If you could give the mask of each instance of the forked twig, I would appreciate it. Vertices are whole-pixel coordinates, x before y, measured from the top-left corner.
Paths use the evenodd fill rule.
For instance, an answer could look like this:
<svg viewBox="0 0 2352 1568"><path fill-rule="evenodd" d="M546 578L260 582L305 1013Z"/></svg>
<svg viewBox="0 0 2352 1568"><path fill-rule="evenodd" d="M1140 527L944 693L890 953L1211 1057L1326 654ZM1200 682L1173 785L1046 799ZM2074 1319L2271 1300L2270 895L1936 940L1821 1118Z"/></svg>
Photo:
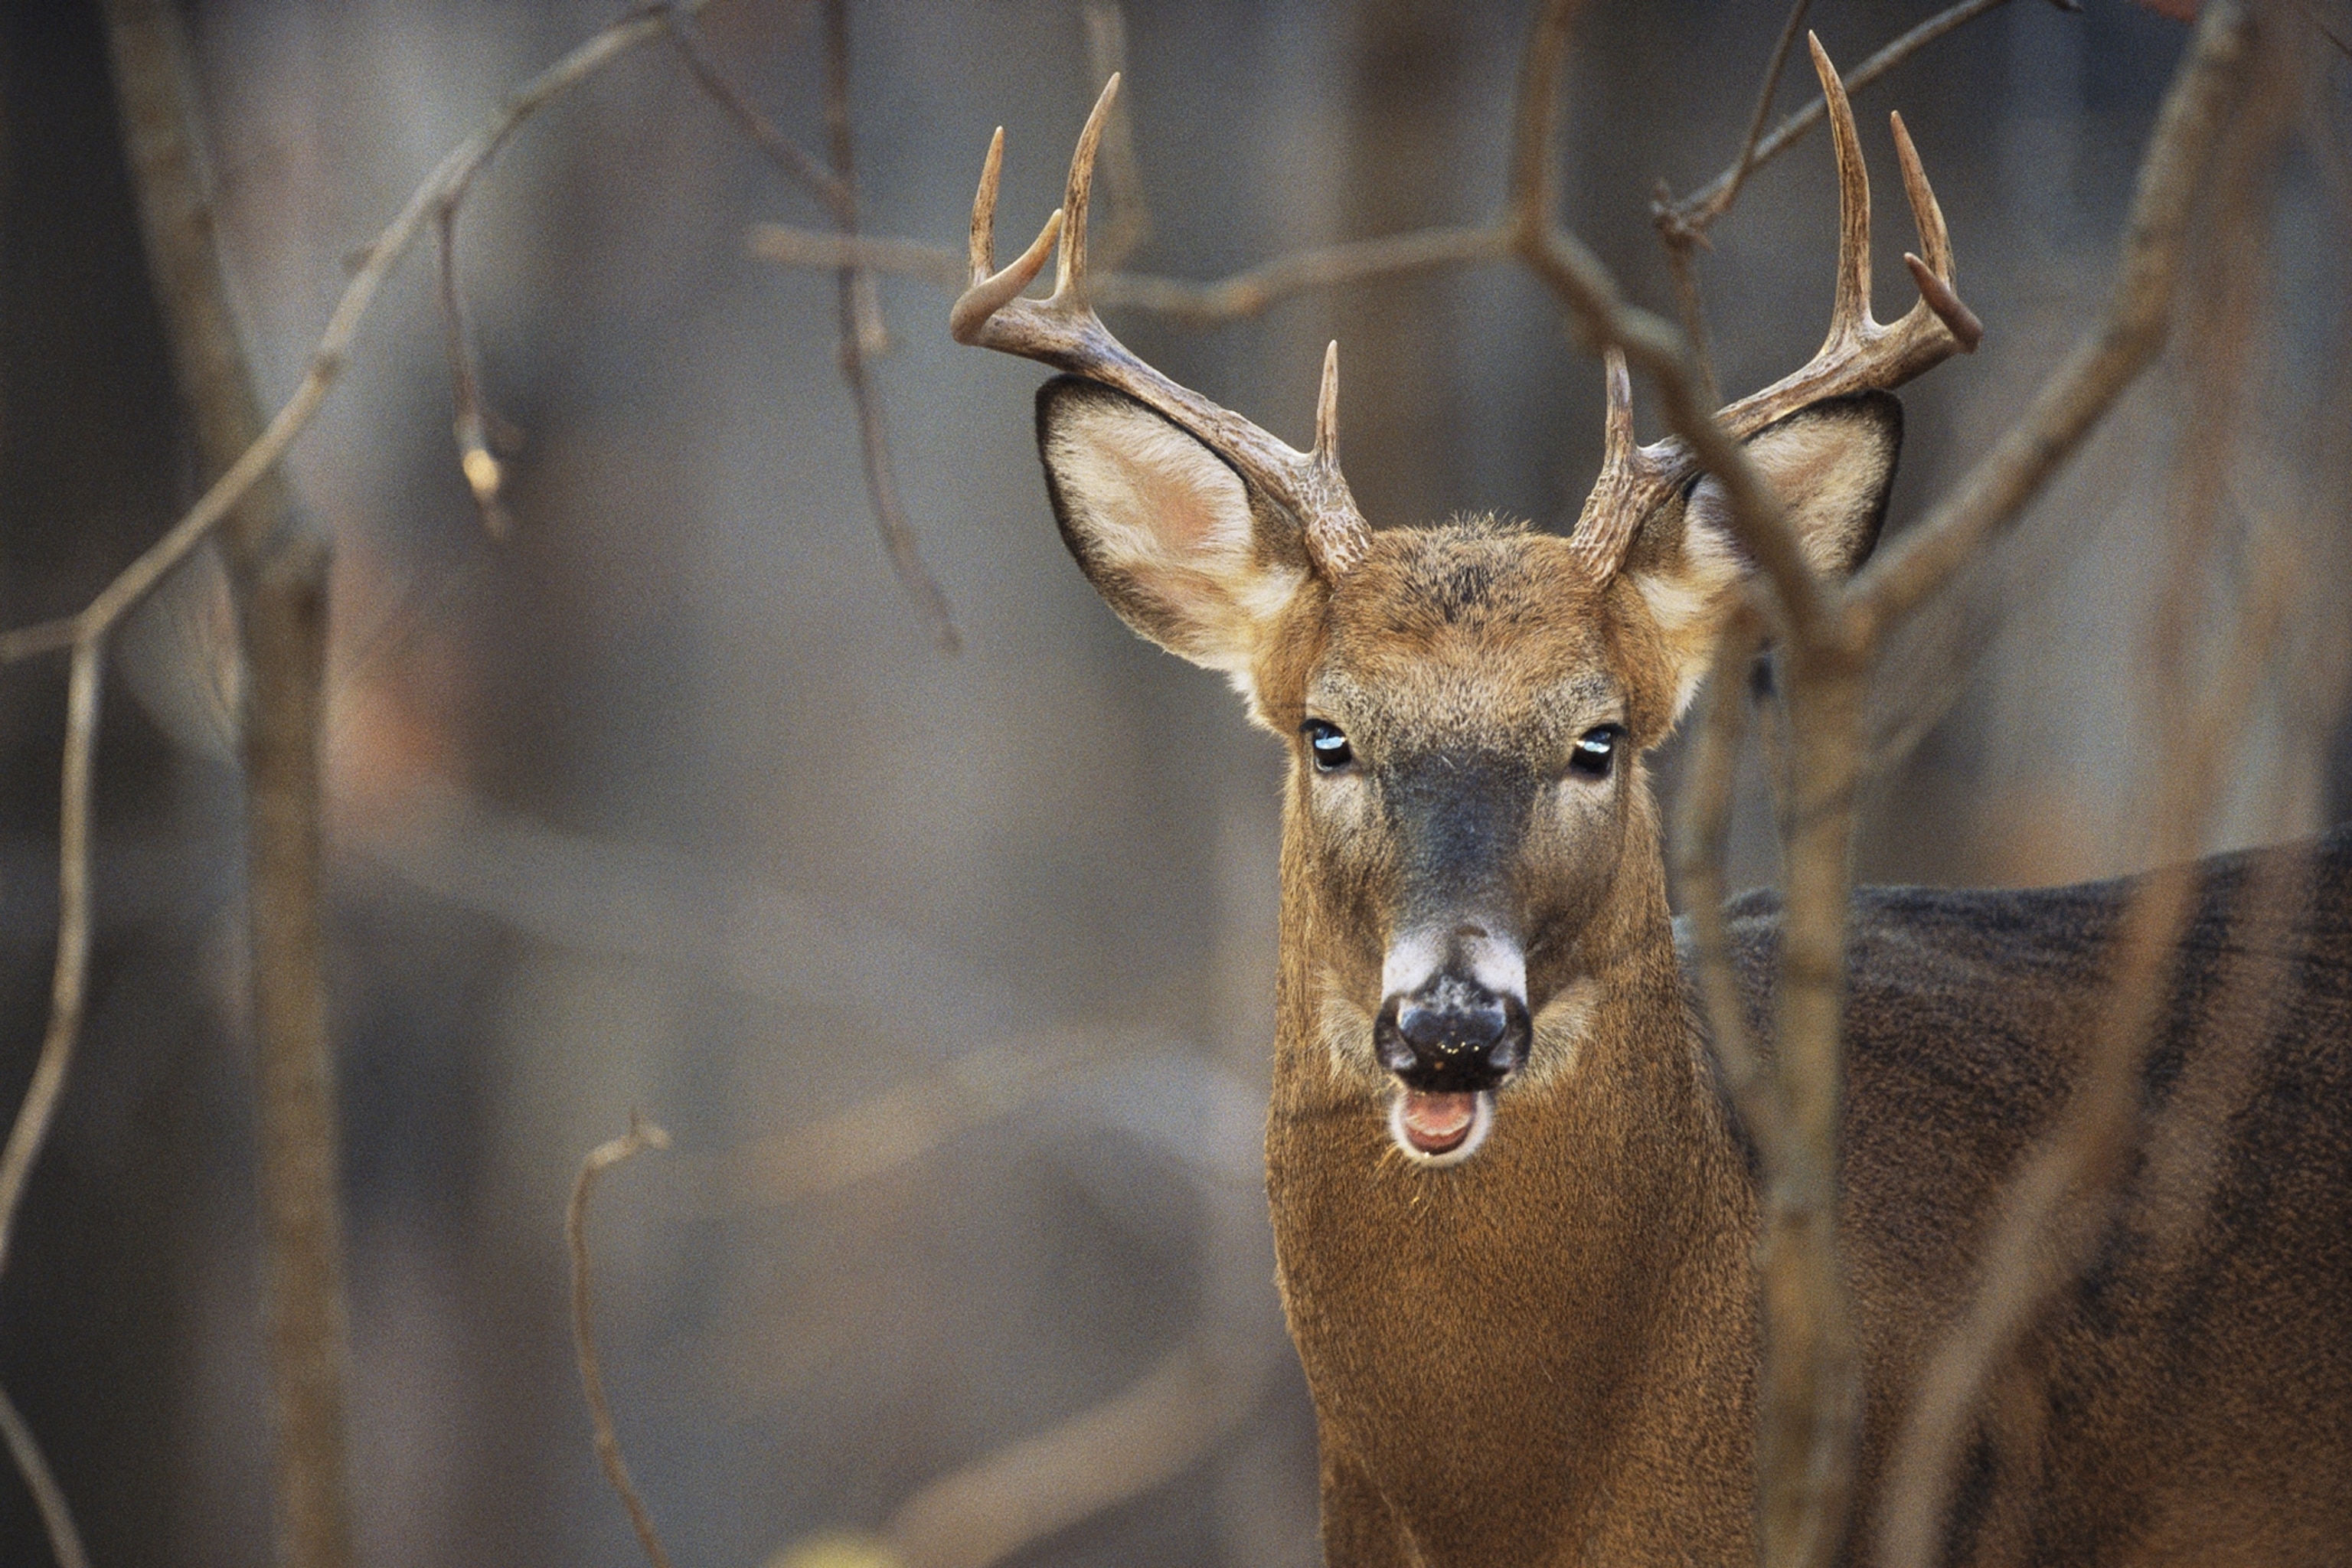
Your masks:
<svg viewBox="0 0 2352 1568"><path fill-rule="evenodd" d="M1739 157L1709 183L1679 201L1656 206L1654 218L1662 230L1688 227L1701 232L1728 207L1738 190L1755 171L1784 153L1828 116L1827 98L1818 96L1804 107L1791 113L1752 147L1744 146ZM1962 0L1890 41L1842 79L1847 94L1858 93L1925 47L2009 2L2005 0Z"/></svg>
<svg viewBox="0 0 2352 1568"><path fill-rule="evenodd" d="M1701 402L1720 405L1719 379L1714 364L1697 276L1695 251L1706 243L1705 229L1729 206L1755 165L1756 153L1789 55L1794 46L1812 0L1795 0L1765 68L1751 119L1728 179L1719 195L1700 212L1685 217L1675 211L1670 190L1663 179L1658 182L1654 207L1694 365L1700 381Z"/></svg>
<svg viewBox="0 0 2352 1568"><path fill-rule="evenodd" d="M642 1548L653 1568L673 1568L650 1514L628 1473L604 1384L593 1330L591 1256L586 1232L588 1210L594 1185L603 1173L646 1149L667 1149L670 1141L667 1131L632 1111L629 1131L593 1148L584 1158L573 1185L567 1211L566 1235L572 1265L572 1311L577 1364L594 1431L594 1444L604 1473L623 1503Z"/></svg>

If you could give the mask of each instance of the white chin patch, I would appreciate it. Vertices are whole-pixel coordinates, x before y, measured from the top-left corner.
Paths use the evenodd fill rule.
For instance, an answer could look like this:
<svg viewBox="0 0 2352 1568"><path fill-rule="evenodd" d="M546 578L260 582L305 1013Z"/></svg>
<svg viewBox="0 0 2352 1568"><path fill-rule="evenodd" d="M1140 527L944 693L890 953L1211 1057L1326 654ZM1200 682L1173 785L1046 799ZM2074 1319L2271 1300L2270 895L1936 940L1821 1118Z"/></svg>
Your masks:
<svg viewBox="0 0 2352 1568"><path fill-rule="evenodd" d="M1490 1133L1496 1115L1493 1092L1480 1091L1469 1096L1421 1096L1411 1090L1399 1090L1391 1100L1388 1121L1391 1138L1398 1150L1411 1163L1433 1169L1458 1165L1476 1152ZM1457 1098L1470 1100L1466 1125L1455 1126L1448 1118L1429 1115L1427 1107L1414 1102Z"/></svg>

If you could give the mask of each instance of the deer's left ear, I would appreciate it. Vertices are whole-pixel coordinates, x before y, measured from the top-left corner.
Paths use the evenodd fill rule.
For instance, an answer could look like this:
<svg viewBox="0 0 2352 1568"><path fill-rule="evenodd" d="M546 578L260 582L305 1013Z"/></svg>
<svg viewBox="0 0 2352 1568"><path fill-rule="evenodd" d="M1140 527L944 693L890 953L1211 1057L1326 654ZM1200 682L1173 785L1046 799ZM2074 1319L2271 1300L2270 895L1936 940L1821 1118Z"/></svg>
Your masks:
<svg viewBox="0 0 2352 1568"><path fill-rule="evenodd" d="M1898 400L1885 392L1870 392L1813 404L1762 429L1747 443L1747 453L1780 497L1790 523L1815 570L1833 578L1848 575L1869 555L1883 524L1901 445L1903 420ZM1655 615L1675 666L1676 716L1686 705L1711 658L1716 627L1731 595L1754 567L1731 533L1729 498L1710 475L1696 482L1682 509L1677 537L1672 508L1664 509L1652 526L1666 537L1639 539L1624 572Z"/></svg>
<svg viewBox="0 0 2352 1568"><path fill-rule="evenodd" d="M1178 655L1244 681L1267 634L1311 571L1303 530L1288 514L1265 500L1213 449L1139 402L1116 390L1066 375L1044 384L1037 398L1038 437L1053 505L1066 544L1100 594L1135 630Z"/></svg>

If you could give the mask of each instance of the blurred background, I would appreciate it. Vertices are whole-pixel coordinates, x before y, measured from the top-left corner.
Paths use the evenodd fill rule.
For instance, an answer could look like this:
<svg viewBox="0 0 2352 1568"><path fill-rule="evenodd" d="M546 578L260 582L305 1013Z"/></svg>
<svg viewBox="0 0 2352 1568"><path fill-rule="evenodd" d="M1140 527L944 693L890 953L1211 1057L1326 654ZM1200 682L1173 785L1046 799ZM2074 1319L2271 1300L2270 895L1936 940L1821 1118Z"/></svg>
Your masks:
<svg viewBox="0 0 2352 1568"><path fill-rule="evenodd" d="M856 1539L889 1529L919 1564L1245 1563L1315 1560L1314 1441L1282 1332L1257 1163L1271 1025L1279 754L1220 682L1135 640L1065 556L1030 437L1034 365L953 346L945 294L917 279L881 284L892 351L877 367L897 470L965 648L944 656L890 576L836 364L834 279L754 255L762 222L824 226L693 83L674 49L646 46L556 103L520 134L471 196L457 232L487 400L520 437L507 468L513 530L492 538L450 442L451 389L427 245L362 329L349 374L289 468L337 541L330 824L354 1355L355 1470L367 1563L613 1564L638 1559L597 1471L570 1352L562 1209L581 1156L643 1108L676 1135L613 1175L593 1219L606 1375L636 1478L681 1564L857 1562ZM106 699L92 1015L0 1298L0 1379L41 1434L100 1564L259 1562L268 1552L234 744L217 564L200 555L127 631ZM2011 537L1922 620L1881 681L1875 781L1859 848L1866 880L2053 883L2134 868L2140 785L2176 741L2141 723L2149 602L2184 431L2211 412L2192 333L2110 419ZM1127 93L1149 231L1129 265L1209 279L1309 244L1477 221L1501 198L1527 6L1387 0L1129 4ZM94 6L12 0L0 33L0 615L16 626L82 604L195 494L117 143ZM2133 170L2186 30L2121 0L2019 0L1930 47L1858 100L1884 258L1909 246L1885 112L1899 107L1949 218L1985 346L1906 391L1908 441L1890 527L1922 511L2011 419L2096 310L2112 276ZM191 8L226 242L266 392L282 397L364 245L443 152L618 8L571 1L208 0ZM2222 534L2208 598L2226 609L2271 562L2294 590L2258 701L2239 717L2218 847L2311 832L2346 814L2351 63L2316 30L2259 256ZM1322 345L1342 341L1349 475L1375 523L1492 510L1570 521L1601 431L1599 367L1569 344L1549 298L1520 270L1490 264L1329 290L1197 331L1134 313L1111 323L1139 353L1209 395L1302 442ZM1008 248L1054 204L1100 68L1081 0L870 1L852 8L858 170L869 230L959 245L992 127L1005 125ZM1650 221L1653 183L1700 186L1733 159L1784 8L1770 0L1594 8L1574 52L1565 114L1566 216L1631 291L1673 307ZM1764 168L1715 232L1701 276L1727 395L1801 363L1831 296L1835 185L1823 138ZM55 911L62 659L0 670L0 1089L13 1104L40 1037ZM704 26L747 94L805 145L822 147L823 27L799 0L717 0ZM1812 9L1832 57L1849 68L1932 8L1915 0L1823 0ZM0 1562L46 1561L26 1498L0 1477ZM1774 870L1761 782L1750 780L1737 858L1746 881ZM1811 94L1801 54L1782 84L1792 109Z"/></svg>

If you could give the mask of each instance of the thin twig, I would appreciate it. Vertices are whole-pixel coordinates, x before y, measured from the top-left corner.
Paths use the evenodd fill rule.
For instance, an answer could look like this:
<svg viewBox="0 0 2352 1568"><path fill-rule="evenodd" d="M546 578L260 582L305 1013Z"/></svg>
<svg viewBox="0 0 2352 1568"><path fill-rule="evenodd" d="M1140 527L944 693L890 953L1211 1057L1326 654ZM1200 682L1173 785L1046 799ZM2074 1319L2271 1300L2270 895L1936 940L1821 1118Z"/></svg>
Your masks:
<svg viewBox="0 0 2352 1568"><path fill-rule="evenodd" d="M1122 94L1114 100L1098 153L1099 187L1107 197L1091 239L1093 266L1114 272L1148 237L1150 226L1135 147L1128 95ZM1099 83L1127 73L1127 28L1119 0L1085 0L1084 16L1087 43L1088 83Z"/></svg>
<svg viewBox="0 0 2352 1568"><path fill-rule="evenodd" d="M5 1268L18 1211L70 1069L85 1007L92 931L91 834L94 759L99 726L103 651L97 638L76 643L69 672L59 826L59 912L49 1021L34 1073L0 1157L0 1271Z"/></svg>
<svg viewBox="0 0 2352 1568"><path fill-rule="evenodd" d="M756 148L791 179L824 206L838 225L846 221L854 230L855 201L852 189L788 136L757 107L721 66L697 23L675 0L670 0L664 9L673 40L697 82L738 124ZM889 340L874 279L863 262L853 260L833 265L858 267L859 344L870 358L888 353Z"/></svg>
<svg viewBox="0 0 2352 1568"><path fill-rule="evenodd" d="M91 847L92 784L102 672L102 647L93 639L76 644L69 672L60 816L59 911L50 1016L34 1073L0 1156L0 1270L5 1270L18 1212L69 1075L86 1003L88 967L92 938ZM30 1428L0 1391L0 1424L12 1460L37 1502L59 1568L87 1568L87 1558L64 1499Z"/></svg>
<svg viewBox="0 0 2352 1568"><path fill-rule="evenodd" d="M1723 193L1708 202L1703 216L1693 221L1692 226L1701 229L1728 207L1757 164L1759 147L1782 72L1800 34L1811 0L1795 0L1769 60L1758 95L1751 120Z"/></svg>
<svg viewBox="0 0 2352 1568"><path fill-rule="evenodd" d="M711 99L731 116L757 148L786 175L836 216L848 210L852 198L846 184L785 134L756 107L720 66L688 7L675 0L667 0L659 8L673 41L698 83Z"/></svg>
<svg viewBox="0 0 2352 1568"><path fill-rule="evenodd" d="M1099 310L1140 310L1194 326L1211 326L1255 317L1299 293L1355 282L1511 258L1512 236L1503 226L1443 226L1294 251L1223 279L1203 283L1139 273L1088 274L1085 297ZM751 229L748 242L755 253L786 267L829 269L851 263L929 283L952 295L961 293L971 281L962 252L921 242L877 237L845 239L839 235L767 223Z"/></svg>
<svg viewBox="0 0 2352 1568"><path fill-rule="evenodd" d="M852 264L837 271L840 369L857 412L865 473L877 530L898 579L930 626L935 642L944 652L956 652L961 643L948 600L923 561L897 487L882 405L869 372L860 326L863 269ZM825 110L832 171L844 194L835 221L844 237L855 239L858 224L852 126L849 110L849 44L846 0L827 0L824 12L826 40Z"/></svg>
<svg viewBox="0 0 2352 1568"><path fill-rule="evenodd" d="M1850 591L1864 641L1871 642L1982 551L1989 538L2013 521L2159 351L2168 334L2182 245L2195 196L2243 75L2251 24L2234 0L2208 0L2193 49L2165 100L2140 172L2126 229L2124 258L2101 320L2084 336L2036 396L2026 414L1925 519L1895 539L1859 574Z"/></svg>
<svg viewBox="0 0 2352 1568"><path fill-rule="evenodd" d="M102 636L152 592L157 584L226 519L252 487L276 465L321 407L345 366L352 341L394 268L444 202L464 191L523 123L550 103L666 26L656 11L641 5L610 24L511 94L495 114L449 152L368 247L310 355L305 375L260 435L156 542L128 565L70 621L73 635L60 637L66 621L44 623L0 636L0 660L67 647L84 635ZM697 12L710 0L678 0Z"/></svg>
<svg viewBox="0 0 2352 1568"><path fill-rule="evenodd" d="M1581 0L1550 0L1538 18L1524 60L1515 120L1508 221L1514 248L1561 301L1582 345L1591 352L1613 343L1654 383L1666 424L1687 442L1696 461L1723 484L1731 505L1731 530L1770 583L1793 637L1818 640L1836 637L1822 585L1800 547L1776 493L1714 417L1713 405L1703 403L1685 341L1670 322L1625 301L1612 275L1586 246L1557 222L1555 132L1559 84L1569 31Z"/></svg>
<svg viewBox="0 0 2352 1568"><path fill-rule="evenodd" d="M0 1439L4 1439L17 1470L25 1481L44 1523L56 1568L89 1568L88 1555L67 1500L31 1429L4 1389L0 1391Z"/></svg>
<svg viewBox="0 0 2352 1568"><path fill-rule="evenodd" d="M589 1203L598 1177L646 1149L667 1149L670 1141L667 1131L632 1111L629 1131L593 1148L583 1161L567 1209L566 1234L571 1260L572 1322L577 1364L594 1431L594 1444L603 1470L625 1509L643 1551L654 1568L672 1568L646 1507L628 1474L604 1385L593 1329L591 1254L586 1234Z"/></svg>
<svg viewBox="0 0 2352 1568"><path fill-rule="evenodd" d="M1801 110L1794 111L1708 184L1680 201L1660 208L1655 218L1663 230L1669 225L1687 225L1702 230L1727 207L1738 188L1757 170L1793 145L1826 117L1826 100L1817 97ZM2005 4L2009 0L1963 0L1889 42L1842 79L1849 95L1855 95L1923 47Z"/></svg>

